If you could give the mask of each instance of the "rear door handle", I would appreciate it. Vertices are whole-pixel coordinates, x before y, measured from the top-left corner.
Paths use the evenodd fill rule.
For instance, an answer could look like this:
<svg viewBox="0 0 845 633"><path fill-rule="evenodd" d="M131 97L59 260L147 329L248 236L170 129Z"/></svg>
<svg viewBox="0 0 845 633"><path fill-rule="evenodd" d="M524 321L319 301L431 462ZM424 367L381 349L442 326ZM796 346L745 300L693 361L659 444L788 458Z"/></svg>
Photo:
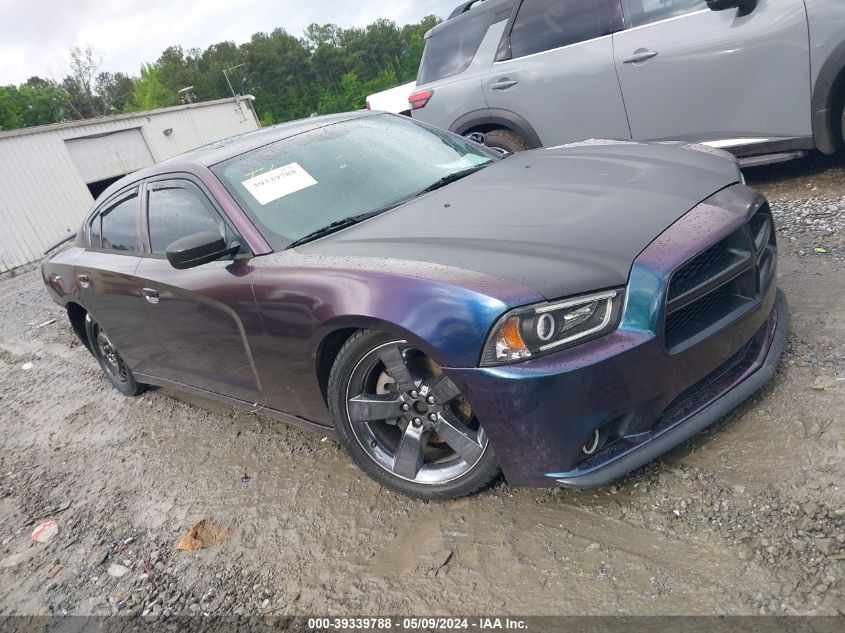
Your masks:
<svg viewBox="0 0 845 633"><path fill-rule="evenodd" d="M515 80L505 79L501 79L491 85L491 89L496 90L504 90L514 86L519 82Z"/></svg>
<svg viewBox="0 0 845 633"><path fill-rule="evenodd" d="M638 63L646 61L658 55L658 51L650 51L645 49L641 49L636 51L632 54L621 61L624 63Z"/></svg>
<svg viewBox="0 0 845 633"><path fill-rule="evenodd" d="M80 286L85 289L89 288L91 284L89 275L85 274L78 274L77 278Z"/></svg>
<svg viewBox="0 0 845 633"><path fill-rule="evenodd" d="M159 293L156 289L150 288L142 288L141 293L149 304L159 304Z"/></svg>

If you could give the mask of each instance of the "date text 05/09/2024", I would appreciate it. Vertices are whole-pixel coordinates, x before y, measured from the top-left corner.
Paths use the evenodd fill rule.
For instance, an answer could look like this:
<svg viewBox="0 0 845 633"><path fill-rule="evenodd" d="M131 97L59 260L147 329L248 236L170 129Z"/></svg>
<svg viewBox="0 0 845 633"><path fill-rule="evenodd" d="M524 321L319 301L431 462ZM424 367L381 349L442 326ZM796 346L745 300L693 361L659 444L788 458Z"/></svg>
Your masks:
<svg viewBox="0 0 845 633"><path fill-rule="evenodd" d="M309 618L307 624L309 630L316 631L342 630L351 631L369 630L378 631L398 630L402 631L425 630L459 631L464 630L528 630L527 624L523 619L507 617L478 617L474 618L428 617L407 617L401 618L379 617L335 617L331 618Z"/></svg>

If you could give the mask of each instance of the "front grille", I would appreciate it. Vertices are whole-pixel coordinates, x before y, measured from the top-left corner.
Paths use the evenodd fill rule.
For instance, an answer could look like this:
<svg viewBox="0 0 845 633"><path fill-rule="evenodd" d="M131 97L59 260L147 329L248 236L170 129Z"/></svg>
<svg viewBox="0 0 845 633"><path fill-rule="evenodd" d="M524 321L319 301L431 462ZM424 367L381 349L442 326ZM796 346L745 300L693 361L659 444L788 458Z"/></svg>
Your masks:
<svg viewBox="0 0 845 633"><path fill-rule="evenodd" d="M721 240L703 252L676 272L673 276L668 295L669 302L673 300L706 281L714 275L714 271L722 270L728 265L731 255L725 240Z"/></svg>
<svg viewBox="0 0 845 633"><path fill-rule="evenodd" d="M716 290L672 313L666 316L665 335L670 347L675 346L680 342L690 338L709 324L716 322L723 316L723 307L729 302L731 293L729 286L722 286Z"/></svg>
<svg viewBox="0 0 845 633"><path fill-rule="evenodd" d="M677 353L703 340L745 313L768 288L774 276L775 249L773 225L768 205L764 204L746 224L712 245L687 262L673 273L668 287L664 333L665 347L669 353Z"/></svg>

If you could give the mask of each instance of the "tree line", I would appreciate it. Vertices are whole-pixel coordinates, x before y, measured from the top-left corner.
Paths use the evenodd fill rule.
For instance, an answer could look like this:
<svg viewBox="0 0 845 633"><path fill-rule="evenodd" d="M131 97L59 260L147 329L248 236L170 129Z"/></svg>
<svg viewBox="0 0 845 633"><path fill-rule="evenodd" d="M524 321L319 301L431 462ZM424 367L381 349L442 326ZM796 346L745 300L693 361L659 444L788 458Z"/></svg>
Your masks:
<svg viewBox="0 0 845 633"><path fill-rule="evenodd" d="M183 102L212 100L231 96L228 80L236 94L254 94L256 111L263 126L308 116L314 112L324 114L363 108L366 95L414 80L421 59L425 33L440 21L436 16L429 16L416 23L400 27L390 20L380 19L363 28L343 28L333 24L311 24L301 37L295 37L282 28L255 33L247 43L221 42L204 49L171 46L153 63L144 64L137 76L100 71L103 56L90 47L71 49L65 75L60 81L35 76L20 85L0 86L0 131L24 127L173 106Z"/></svg>

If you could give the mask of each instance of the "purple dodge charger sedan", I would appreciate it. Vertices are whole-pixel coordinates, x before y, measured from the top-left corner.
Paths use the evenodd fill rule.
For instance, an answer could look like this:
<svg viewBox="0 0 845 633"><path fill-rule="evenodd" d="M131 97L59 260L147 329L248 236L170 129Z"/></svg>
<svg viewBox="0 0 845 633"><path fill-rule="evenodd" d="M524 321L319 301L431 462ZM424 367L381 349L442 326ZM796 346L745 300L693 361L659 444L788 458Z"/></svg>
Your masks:
<svg viewBox="0 0 845 633"><path fill-rule="evenodd" d="M66 308L72 326L119 392L136 396L147 384L164 386L263 410L282 421L337 436L355 463L385 487L419 498L448 498L480 491L501 474L514 486L600 487L656 457L722 417L772 376L788 335L788 309L776 285L775 231L766 198L744 184L735 160L697 146L596 142L503 156L458 136L392 114L357 113L314 118L253 132L204 147L123 178L102 193L72 243L45 260L42 276L54 300Z"/></svg>

